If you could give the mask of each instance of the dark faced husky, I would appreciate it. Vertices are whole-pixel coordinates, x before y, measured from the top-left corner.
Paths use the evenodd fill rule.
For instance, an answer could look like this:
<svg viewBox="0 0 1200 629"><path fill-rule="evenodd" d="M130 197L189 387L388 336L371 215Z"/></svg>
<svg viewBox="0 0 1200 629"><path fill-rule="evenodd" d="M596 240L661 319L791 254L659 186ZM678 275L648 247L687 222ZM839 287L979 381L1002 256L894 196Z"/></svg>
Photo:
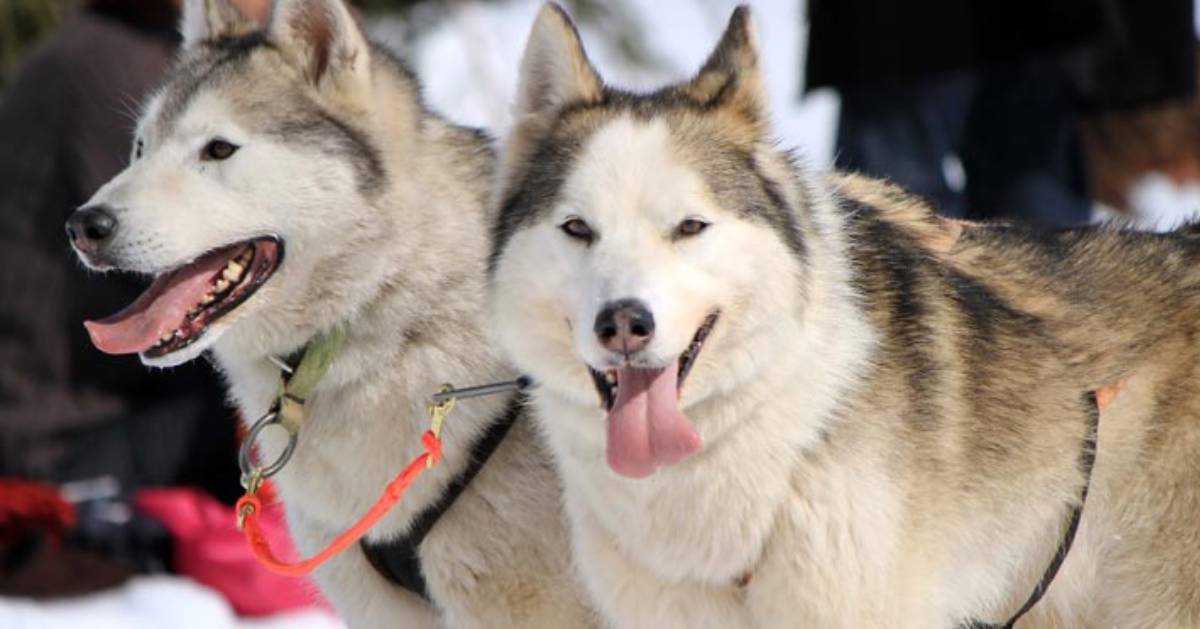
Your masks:
<svg viewBox="0 0 1200 629"><path fill-rule="evenodd" d="M130 165L72 217L68 227L81 259L92 269L136 272L156 278L146 293L123 312L87 325L97 348L113 354L136 353L149 366L173 366L211 351L244 418L259 418L277 395L281 372L271 357L287 357L325 330L345 330L344 344L309 400L295 455L276 478L294 536L306 556L324 546L364 514L397 472L420 451L429 397L443 381L464 385L513 377L481 332L487 234L486 199L494 165L488 140L479 132L450 125L424 108L412 73L381 49L370 46L342 0L280 0L265 31L259 31L226 0L196 0L185 3L183 51L171 77L144 107ZM583 627L590 623L572 577L558 484L527 421L518 417L488 461L417 546L416 569L433 607L382 576L356 545L317 572L317 581L352 626L543 627ZM367 536L375 549L426 524L470 464L474 448L513 407L511 398L499 397L462 403L446 425L444 462L421 477L395 509ZM265 432L267 459L282 449L282 431Z"/></svg>
<svg viewBox="0 0 1200 629"><path fill-rule="evenodd" d="M576 560L587 590L607 618L618 627L951 627L1010 618L1051 570L1057 550L1070 550L1043 600L1022 621L1026 627L1200 627L1200 387L1196 343L1200 318L1200 247L1188 234L1154 235L1085 230L1038 236L1011 227L967 225L938 219L926 206L881 183L813 174L775 146L770 133L752 22L742 7L696 78L645 95L605 86L566 14L550 5L537 18L522 62L517 121L502 157L489 295L496 337L518 366L540 382L534 402L562 474ZM1067 541L1080 506L1083 514L1072 544Z"/></svg>

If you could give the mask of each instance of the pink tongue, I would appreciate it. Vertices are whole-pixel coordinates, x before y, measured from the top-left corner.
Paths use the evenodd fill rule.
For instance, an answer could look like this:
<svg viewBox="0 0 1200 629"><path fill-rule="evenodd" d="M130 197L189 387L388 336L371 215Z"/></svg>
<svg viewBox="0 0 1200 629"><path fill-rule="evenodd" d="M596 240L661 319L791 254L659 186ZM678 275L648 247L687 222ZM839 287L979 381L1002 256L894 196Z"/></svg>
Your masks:
<svg viewBox="0 0 1200 629"><path fill-rule="evenodd" d="M235 251L220 255L209 255L192 264L157 278L148 289L131 304L119 312L104 319L84 323L94 345L107 354L123 354L143 352L154 346L163 334L172 332L184 322L187 312L199 303L211 289L214 276L224 268Z"/></svg>
<svg viewBox="0 0 1200 629"><path fill-rule="evenodd" d="M610 466L618 474L637 478L647 476L655 471L658 466L674 464L702 448L701 438L693 425L679 409L677 386L678 364L673 364L661 369L646 369L625 367L618 370L618 385L617 397L608 416L608 434L607 459Z"/></svg>

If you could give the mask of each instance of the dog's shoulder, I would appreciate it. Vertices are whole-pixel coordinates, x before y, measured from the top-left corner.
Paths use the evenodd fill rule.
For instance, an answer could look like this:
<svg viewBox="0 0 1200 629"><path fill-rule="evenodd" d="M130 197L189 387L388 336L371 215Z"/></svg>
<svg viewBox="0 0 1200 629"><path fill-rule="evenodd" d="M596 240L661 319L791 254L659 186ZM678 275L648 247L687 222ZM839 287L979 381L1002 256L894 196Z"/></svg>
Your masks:
<svg viewBox="0 0 1200 629"><path fill-rule="evenodd" d="M953 251L965 230L977 227L976 223L963 220L946 218L939 215L929 201L890 182L868 177L856 173L834 172L829 175L829 182L842 209L856 218L879 222L910 240L912 244L930 254L938 255Z"/></svg>

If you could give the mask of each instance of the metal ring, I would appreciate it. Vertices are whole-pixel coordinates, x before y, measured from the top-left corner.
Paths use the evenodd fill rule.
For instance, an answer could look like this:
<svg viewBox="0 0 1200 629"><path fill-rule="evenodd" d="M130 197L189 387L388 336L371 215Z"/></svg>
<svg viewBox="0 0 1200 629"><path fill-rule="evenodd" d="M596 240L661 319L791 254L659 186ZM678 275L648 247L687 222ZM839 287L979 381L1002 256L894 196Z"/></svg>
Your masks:
<svg viewBox="0 0 1200 629"><path fill-rule="evenodd" d="M251 451L262 430L271 425L281 425L277 411L271 411L264 415L252 425L245 436L239 449L238 462L243 479L249 479L257 472L264 479L269 478L281 471L291 457L296 447L298 440L296 432L289 432L287 445L275 461L268 465L255 467L251 461Z"/></svg>

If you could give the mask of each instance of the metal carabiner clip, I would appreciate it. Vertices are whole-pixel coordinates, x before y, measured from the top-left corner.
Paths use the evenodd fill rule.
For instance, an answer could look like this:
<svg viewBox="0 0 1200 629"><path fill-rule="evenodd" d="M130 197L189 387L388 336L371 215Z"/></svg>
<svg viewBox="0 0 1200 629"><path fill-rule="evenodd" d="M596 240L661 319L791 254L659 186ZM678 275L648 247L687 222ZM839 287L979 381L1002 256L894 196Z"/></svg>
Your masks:
<svg viewBox="0 0 1200 629"><path fill-rule="evenodd" d="M479 397L514 391L524 391L533 387L533 380L527 376L522 376L514 380L457 389L448 384L444 385L440 391L431 397L432 401L436 404L444 403L449 400Z"/></svg>
<svg viewBox="0 0 1200 629"><path fill-rule="evenodd" d="M275 460L268 465L255 465L252 461L252 451L262 430L273 425L278 425L282 427L277 410L271 410L258 419L249 429L242 442L238 454L238 463L241 474L241 484L250 493L255 493L263 481L273 476L283 469L293 454L298 442L298 436L296 432L288 432L288 441L284 449Z"/></svg>

